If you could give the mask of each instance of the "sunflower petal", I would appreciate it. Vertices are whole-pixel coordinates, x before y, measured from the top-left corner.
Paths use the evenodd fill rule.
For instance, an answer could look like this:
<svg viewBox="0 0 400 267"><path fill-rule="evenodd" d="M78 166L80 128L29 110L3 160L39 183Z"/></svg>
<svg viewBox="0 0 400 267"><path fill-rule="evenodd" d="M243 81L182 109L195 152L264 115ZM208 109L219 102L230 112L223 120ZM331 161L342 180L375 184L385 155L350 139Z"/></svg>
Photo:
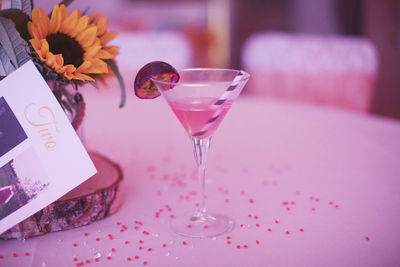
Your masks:
<svg viewBox="0 0 400 267"><path fill-rule="evenodd" d="M117 32L107 32L102 36L100 37L100 41L103 46L105 45L112 40L117 36Z"/></svg>
<svg viewBox="0 0 400 267"><path fill-rule="evenodd" d="M78 71L79 72L86 72L87 69L90 68L91 64L92 66L92 62L90 61L85 61L79 66Z"/></svg>
<svg viewBox="0 0 400 267"><path fill-rule="evenodd" d="M99 19L98 19L96 23L97 27L98 27L97 36L101 36L106 33L107 28L108 26L108 22L107 18L106 18L102 16L101 15Z"/></svg>
<svg viewBox="0 0 400 267"><path fill-rule="evenodd" d="M61 22L62 21L64 21L68 16L68 11L65 5L63 3L60 7Z"/></svg>
<svg viewBox="0 0 400 267"><path fill-rule="evenodd" d="M117 32L108 32L104 34L100 39L102 45L104 45L115 38L117 34Z"/></svg>
<svg viewBox="0 0 400 267"><path fill-rule="evenodd" d="M68 35L69 34L75 29L81 16L81 12L78 10L76 10L72 12L70 16L68 16L62 24L60 31Z"/></svg>
<svg viewBox="0 0 400 267"><path fill-rule="evenodd" d="M56 33L60 29L62 16L61 11L57 3L54 7L54 8L51 15L49 27L49 33L52 34Z"/></svg>
<svg viewBox="0 0 400 267"><path fill-rule="evenodd" d="M54 66L54 62L55 64L56 59L55 55L53 53L49 52L48 54L47 52L46 59L46 64L51 67L55 69Z"/></svg>
<svg viewBox="0 0 400 267"><path fill-rule="evenodd" d="M85 70L85 73L102 74L106 73L108 72L108 68L106 63L103 61L99 59L95 59L91 60L92 65Z"/></svg>
<svg viewBox="0 0 400 267"><path fill-rule="evenodd" d="M119 47L117 46L107 46L102 49L106 50L108 52L114 56L112 57L116 57L119 53Z"/></svg>
<svg viewBox="0 0 400 267"><path fill-rule="evenodd" d="M41 40L40 41L40 45L41 45L40 50L41 56L42 54L43 58L46 58L47 60L47 55L49 52L49 45L47 41L45 40L47 39L43 39Z"/></svg>
<svg viewBox="0 0 400 267"><path fill-rule="evenodd" d="M70 36L74 38L84 30L87 28L89 21L89 17L87 16L83 16L81 17L80 17L76 26L69 34Z"/></svg>
<svg viewBox="0 0 400 267"><path fill-rule="evenodd" d="M97 55L98 58L103 58L98 56L99 51L101 51L101 46L99 45L95 46L93 46L86 49L86 51L84 55L84 60L90 60L88 59L92 58Z"/></svg>
<svg viewBox="0 0 400 267"><path fill-rule="evenodd" d="M86 29L76 36L76 40L80 43L83 48L91 47L94 42L96 37L97 28L96 26L92 26L92 27Z"/></svg>
<svg viewBox="0 0 400 267"><path fill-rule="evenodd" d="M101 49L98 53L97 56L98 58L105 59L110 59L114 58L113 54L112 54L106 50L105 49Z"/></svg>
<svg viewBox="0 0 400 267"><path fill-rule="evenodd" d="M44 58L41 53L41 42L37 39L33 39L29 40L32 46L39 57L41 61L44 61Z"/></svg>

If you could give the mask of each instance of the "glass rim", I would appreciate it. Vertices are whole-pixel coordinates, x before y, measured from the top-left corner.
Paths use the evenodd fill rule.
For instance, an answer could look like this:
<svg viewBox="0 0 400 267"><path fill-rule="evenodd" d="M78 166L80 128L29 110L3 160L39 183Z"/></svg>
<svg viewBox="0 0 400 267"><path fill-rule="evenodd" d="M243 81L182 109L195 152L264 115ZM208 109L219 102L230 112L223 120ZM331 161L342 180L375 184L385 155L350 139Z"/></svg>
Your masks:
<svg viewBox="0 0 400 267"><path fill-rule="evenodd" d="M241 82L249 79L251 75L247 72L243 70L232 69L224 68L185 68L179 70L178 73L184 72L203 71L210 71L231 72L236 72L237 74L240 72L244 73L243 77L237 82ZM190 86L194 84L193 82L179 82L181 81L173 82L163 81L150 78L151 81L157 83L165 85L170 85L175 86L179 84L179 85L184 86ZM215 81L209 82L203 81L205 82L198 81L194 83L196 84L226 84L230 84L234 81L232 80L228 80L230 81Z"/></svg>

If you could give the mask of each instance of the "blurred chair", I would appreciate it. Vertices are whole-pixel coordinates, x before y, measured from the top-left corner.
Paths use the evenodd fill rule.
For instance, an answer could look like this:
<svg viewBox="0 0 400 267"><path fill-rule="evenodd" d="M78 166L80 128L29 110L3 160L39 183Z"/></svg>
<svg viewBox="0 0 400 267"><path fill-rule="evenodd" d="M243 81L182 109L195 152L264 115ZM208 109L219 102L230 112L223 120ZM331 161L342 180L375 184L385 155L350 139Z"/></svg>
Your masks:
<svg viewBox="0 0 400 267"><path fill-rule="evenodd" d="M120 31L113 42L120 47L120 53L117 57L119 67L128 85L132 84L138 70L146 64L152 61L163 61L167 62L178 69L190 66L193 58L193 50L189 40L187 38L184 33L177 31Z"/></svg>
<svg viewBox="0 0 400 267"><path fill-rule="evenodd" d="M345 108L365 112L369 112L371 108L378 65L378 57L375 48L370 41L364 38L335 35L318 35L271 32L265 32L251 35L243 46L242 62L243 68L252 75L245 92L251 94L317 103Z"/></svg>

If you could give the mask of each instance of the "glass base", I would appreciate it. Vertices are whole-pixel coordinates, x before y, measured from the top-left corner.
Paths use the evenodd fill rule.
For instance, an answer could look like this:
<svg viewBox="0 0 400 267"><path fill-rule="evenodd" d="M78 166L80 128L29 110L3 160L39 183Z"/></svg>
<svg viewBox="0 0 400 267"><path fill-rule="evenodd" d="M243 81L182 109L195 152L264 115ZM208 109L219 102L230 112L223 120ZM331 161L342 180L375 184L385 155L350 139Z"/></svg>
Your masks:
<svg viewBox="0 0 400 267"><path fill-rule="evenodd" d="M172 231L180 235L188 237L194 237L198 238L213 237L227 233L231 231L234 226L234 221L224 215L218 214L211 214L198 212L194 214L193 213L176 216L171 220L170 224Z"/></svg>

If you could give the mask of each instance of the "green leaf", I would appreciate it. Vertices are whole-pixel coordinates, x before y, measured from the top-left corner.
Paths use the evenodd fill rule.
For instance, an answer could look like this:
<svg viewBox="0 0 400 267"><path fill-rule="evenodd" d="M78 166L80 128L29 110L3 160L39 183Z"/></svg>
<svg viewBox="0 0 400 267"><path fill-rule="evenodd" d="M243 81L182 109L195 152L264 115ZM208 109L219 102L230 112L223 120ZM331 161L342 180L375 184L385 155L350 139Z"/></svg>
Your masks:
<svg viewBox="0 0 400 267"><path fill-rule="evenodd" d="M60 2L59 5L63 5L62 4L66 6L67 6L73 2L75 0L64 0Z"/></svg>
<svg viewBox="0 0 400 267"><path fill-rule="evenodd" d="M125 84L123 79L121 75L118 67L115 61L111 59L106 59L105 62L109 65L116 76L118 80L120 86L121 92L121 99L120 106L118 107L122 108L125 105L126 101Z"/></svg>
<svg viewBox="0 0 400 267"><path fill-rule="evenodd" d="M10 59L9 58L2 47L0 47L0 76L6 76L12 72L16 69L11 63Z"/></svg>
<svg viewBox="0 0 400 267"><path fill-rule="evenodd" d="M32 9L33 8L32 1L30 0L11 0L11 8L19 9L23 11L25 13L30 17L31 17Z"/></svg>
<svg viewBox="0 0 400 267"><path fill-rule="evenodd" d="M5 54L9 59L11 63L15 69L21 66L29 60L30 61L29 48L25 40L23 40L18 32L15 27L14 23L9 19L3 18L5 17L0 17L0 44ZM7 66L3 64L3 68L7 70Z"/></svg>

